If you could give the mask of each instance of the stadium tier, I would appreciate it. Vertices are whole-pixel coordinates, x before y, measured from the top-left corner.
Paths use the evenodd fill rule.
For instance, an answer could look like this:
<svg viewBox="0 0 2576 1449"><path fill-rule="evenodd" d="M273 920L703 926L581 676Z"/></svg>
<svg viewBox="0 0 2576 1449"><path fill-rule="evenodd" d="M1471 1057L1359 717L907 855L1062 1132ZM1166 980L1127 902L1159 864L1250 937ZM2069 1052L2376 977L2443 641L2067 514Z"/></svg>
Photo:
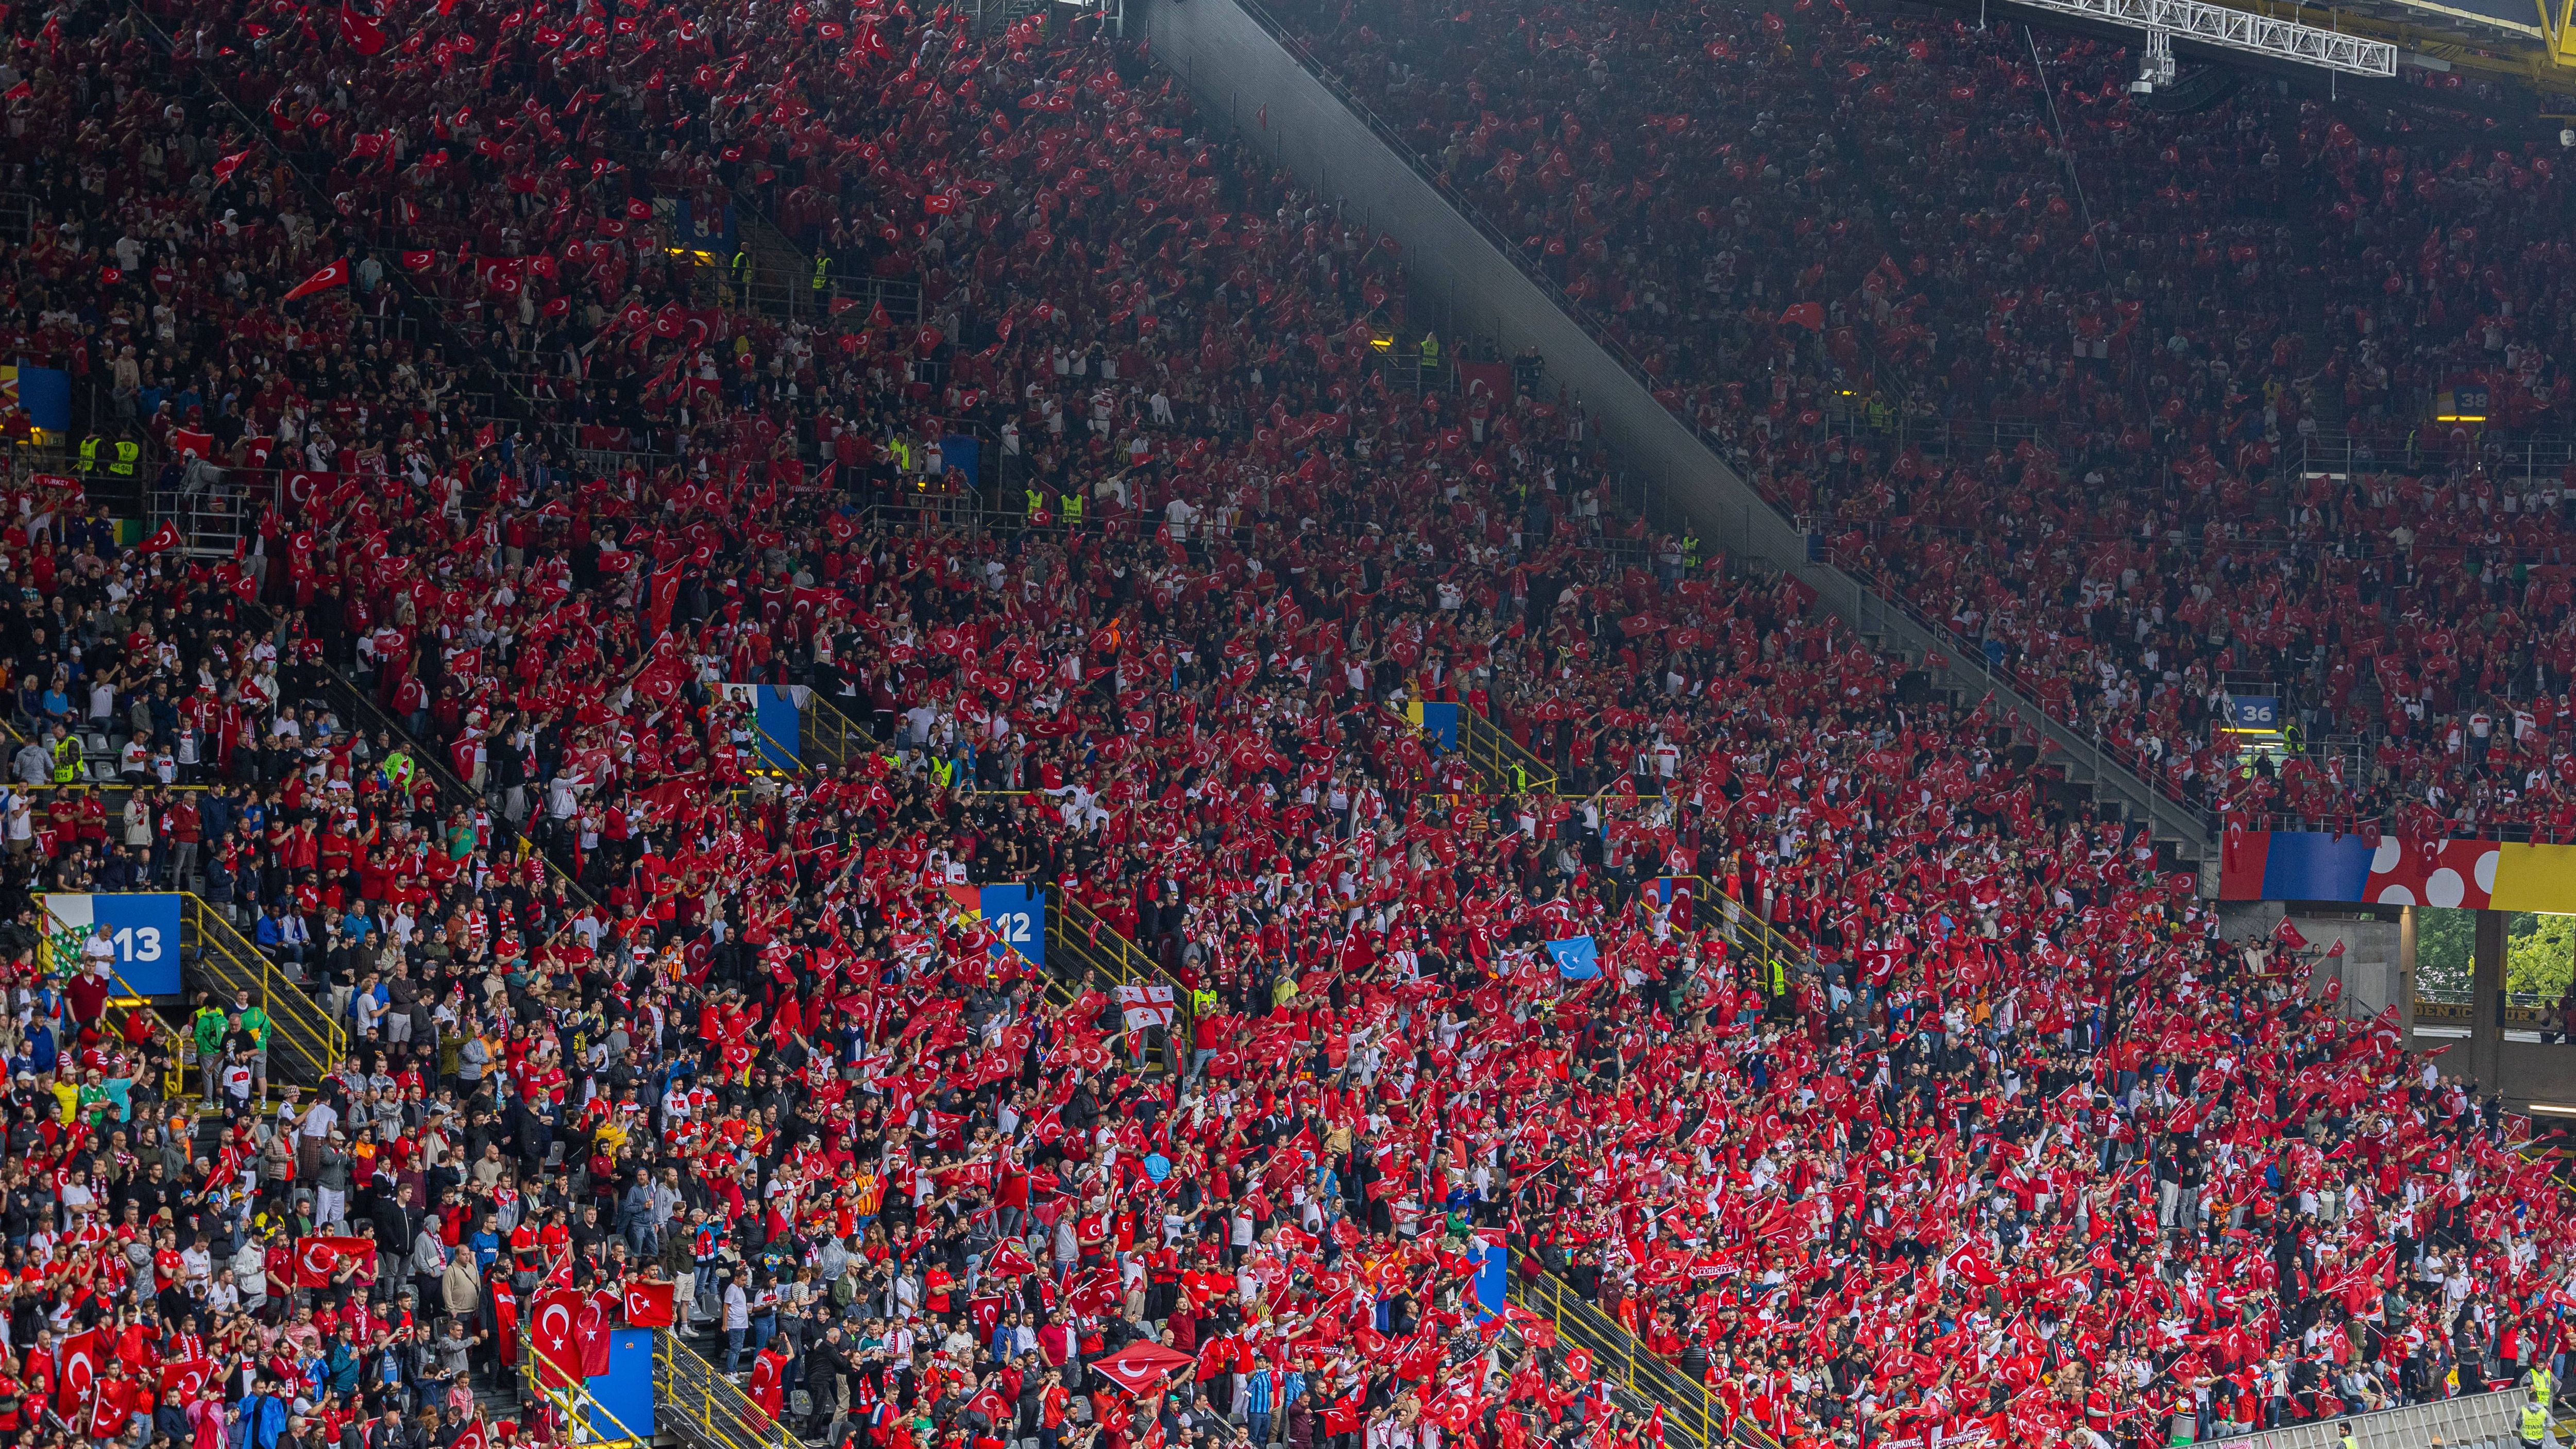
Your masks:
<svg viewBox="0 0 2576 1449"><path fill-rule="evenodd" d="M2091 34L1820 6L1283 7L1277 28L1798 535L2223 845L2204 863L2074 782L2063 750L1641 473L1553 359L1460 326L1380 212L1280 165L1266 102L1227 118L1117 7L457 0L417 7L76 0L0 13L8 336L5 901L8 1304L0 1431L42 1449L483 1449L658 1442L717 1449L1656 1449L2497 1441L2548 1429L2576 1324L2569 1200L2480 1027L2463 1074L2394 1009L2356 1009L2336 960L2251 902L2484 909L2478 971L2501 991L2500 910L2556 908L2569 687L2563 222L2555 146L2418 132L2363 103L2185 81L2183 106L2130 90L2137 57Z"/></svg>

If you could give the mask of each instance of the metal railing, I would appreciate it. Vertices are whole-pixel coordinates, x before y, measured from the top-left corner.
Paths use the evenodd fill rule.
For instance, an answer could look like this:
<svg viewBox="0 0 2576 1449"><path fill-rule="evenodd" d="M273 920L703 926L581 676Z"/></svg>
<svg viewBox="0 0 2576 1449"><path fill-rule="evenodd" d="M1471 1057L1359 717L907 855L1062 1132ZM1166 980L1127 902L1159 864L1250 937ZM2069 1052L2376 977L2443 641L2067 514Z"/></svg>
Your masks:
<svg viewBox="0 0 2576 1449"><path fill-rule="evenodd" d="M1499 791L1515 794L1561 792L1561 780L1556 770L1494 723L1489 717L1463 704L1458 711L1457 737L1460 754Z"/></svg>
<svg viewBox="0 0 2576 1449"><path fill-rule="evenodd" d="M1698 875L1664 877L1691 888L1691 929L1707 930L1712 922L1734 957L1751 961L1760 973L1757 979L1768 982L1770 965L1782 962L1792 977L1821 976L1823 972L1811 952L1768 923L1751 906L1724 892L1718 884Z"/></svg>
<svg viewBox="0 0 2576 1449"><path fill-rule="evenodd" d="M823 769L838 771L879 747L873 735L859 726L818 691L809 691L807 707L800 714L798 758L808 770Z"/></svg>
<svg viewBox="0 0 2576 1449"><path fill-rule="evenodd" d="M1724 1405L1667 1361L1651 1352L1633 1335L1557 1277L1545 1273L1516 1280L1510 1295L1522 1308L1551 1322L1561 1344L1580 1348L1591 1358L1594 1375L1643 1401L1663 1407L1665 1440L1693 1449L1710 1449L1733 1441L1771 1449L1770 1439L1749 1424L1731 1423Z"/></svg>
<svg viewBox="0 0 2576 1449"><path fill-rule="evenodd" d="M712 1364L686 1346L675 1332L665 1330L654 1333L653 1376L657 1429L671 1434L693 1449L807 1449L807 1445Z"/></svg>
<svg viewBox="0 0 2576 1449"><path fill-rule="evenodd" d="M364 733L382 732L401 745L413 761L413 769L433 782L443 809L472 811L485 808L484 798L446 766L446 751L417 738L336 666L327 662L320 684L322 700L339 716L344 727ZM616 919L500 810L487 811L495 845L508 844L520 859L535 858L551 883L559 887L568 903L589 909L601 922ZM244 606L282 648L284 624L260 604Z"/></svg>
<svg viewBox="0 0 2576 1449"><path fill-rule="evenodd" d="M584 1377L537 1348L532 1333L521 1331L517 1366L523 1403L543 1402L553 1410L561 1425L561 1442L570 1445L623 1445L643 1449L653 1443L653 1435L636 1432L590 1390ZM558 1382L549 1384L540 1369L548 1369ZM603 1419L612 1432L603 1433L599 1427Z"/></svg>
<svg viewBox="0 0 2576 1449"><path fill-rule="evenodd" d="M192 893L182 892L181 943L183 969L193 969L201 984L220 989L218 994L249 991L271 1019L269 1060L281 1075L316 1084L339 1065L347 1055L347 1033L340 1023L233 927L223 915Z"/></svg>
<svg viewBox="0 0 2576 1449"><path fill-rule="evenodd" d="M2465 1446L2502 1445L2517 1442L2517 1425L2526 1394L2510 1388L2369 1413L2318 1419L2221 1441L2230 1449L2334 1449L2343 1442L2338 1425L2349 1421L2357 1443L2368 1448L2441 1444Z"/></svg>
<svg viewBox="0 0 2576 1449"><path fill-rule="evenodd" d="M1174 1014L1161 1047L1164 1069L1177 1076L1186 1070L1194 1020L1190 989L1163 968L1156 958L1060 887L1049 892L1047 937L1049 993L1067 1004L1076 998L1082 981L1094 972L1114 985L1165 985L1172 989ZM1131 1052L1141 1062L1142 1052Z"/></svg>

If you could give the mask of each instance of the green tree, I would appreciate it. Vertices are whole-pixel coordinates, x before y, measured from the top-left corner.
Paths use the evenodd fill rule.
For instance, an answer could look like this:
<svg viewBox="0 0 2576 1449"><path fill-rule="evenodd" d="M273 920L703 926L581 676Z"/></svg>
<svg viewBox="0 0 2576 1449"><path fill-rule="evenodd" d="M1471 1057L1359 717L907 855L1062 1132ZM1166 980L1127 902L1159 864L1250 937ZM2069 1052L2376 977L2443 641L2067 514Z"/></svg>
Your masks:
<svg viewBox="0 0 2576 1449"><path fill-rule="evenodd" d="M2475 925L2474 911L2433 908L2418 908L2417 977L2419 991L2434 1000L2447 993L2466 993L2472 986Z"/></svg>
<svg viewBox="0 0 2576 1449"><path fill-rule="evenodd" d="M2565 993L2576 976L2576 916L2522 912L2509 916L2507 930L2507 990L2513 993L2531 993L2552 1001Z"/></svg>

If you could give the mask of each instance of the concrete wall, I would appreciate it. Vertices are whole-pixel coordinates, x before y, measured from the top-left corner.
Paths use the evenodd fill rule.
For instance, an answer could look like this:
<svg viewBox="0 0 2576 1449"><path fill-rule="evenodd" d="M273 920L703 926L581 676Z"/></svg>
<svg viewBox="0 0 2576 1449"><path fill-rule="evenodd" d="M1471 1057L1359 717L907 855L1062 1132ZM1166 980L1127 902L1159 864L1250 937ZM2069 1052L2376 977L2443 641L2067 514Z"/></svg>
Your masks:
<svg viewBox="0 0 2576 1449"><path fill-rule="evenodd" d="M2302 954L2311 957L2311 991L2321 994L2328 982L2341 982L2337 1014L2355 1020L2374 1018L2392 1004L2399 1005L2401 1020L2412 1019L2411 960L2406 946L2402 921L2393 910L2385 920L2376 912L2286 908L2281 902L2231 903L2219 907L2221 934L2233 942L2273 938L2285 914L2307 945Z"/></svg>
<svg viewBox="0 0 2576 1449"><path fill-rule="evenodd" d="M1917 660L1938 655L1935 682L1993 700L2029 734L2053 740L2073 779L2116 801L2202 867L2204 893L2215 895L2215 856L2201 815L2171 802L2001 681L1838 569L1806 563L1806 539L1651 394L1368 123L1234 0L1136 0L1126 11L1127 34L1144 33L1154 58L1182 78L1203 112L1254 142L1321 197L1406 248L1413 293L1452 318L1450 326L1495 336L1509 352L1536 346L1552 379L1578 396L1627 464L1653 482L1666 506L1689 519L1701 535L1743 559L1797 575L1864 633Z"/></svg>

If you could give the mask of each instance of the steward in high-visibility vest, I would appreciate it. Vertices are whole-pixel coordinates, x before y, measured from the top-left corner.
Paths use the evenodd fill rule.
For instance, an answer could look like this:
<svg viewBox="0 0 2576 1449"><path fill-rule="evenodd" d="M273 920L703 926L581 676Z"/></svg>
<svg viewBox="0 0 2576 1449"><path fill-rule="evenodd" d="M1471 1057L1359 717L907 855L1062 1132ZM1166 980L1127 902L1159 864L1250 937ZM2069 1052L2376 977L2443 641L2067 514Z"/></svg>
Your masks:
<svg viewBox="0 0 2576 1449"><path fill-rule="evenodd" d="M1061 496L1061 508L1064 521L1070 527L1079 527L1083 520L1083 503L1079 491L1068 491Z"/></svg>
<svg viewBox="0 0 2576 1449"><path fill-rule="evenodd" d="M134 477L137 470L136 466L140 451L139 445L128 439L120 439L114 445L114 460L110 463L108 471L113 475L123 477Z"/></svg>
<svg viewBox="0 0 2576 1449"><path fill-rule="evenodd" d="M85 475L94 473L97 469L99 452L103 440L97 435L93 434L82 441L78 447L77 471Z"/></svg>

